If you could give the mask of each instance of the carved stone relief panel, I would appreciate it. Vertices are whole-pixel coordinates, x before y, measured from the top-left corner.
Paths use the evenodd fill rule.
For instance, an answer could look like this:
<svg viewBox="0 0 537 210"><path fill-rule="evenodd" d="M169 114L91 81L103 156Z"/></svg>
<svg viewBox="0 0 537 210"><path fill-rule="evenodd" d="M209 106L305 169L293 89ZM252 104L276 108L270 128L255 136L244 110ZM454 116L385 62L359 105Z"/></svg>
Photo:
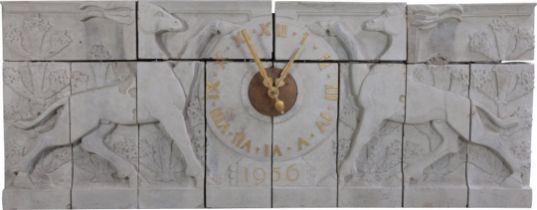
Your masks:
<svg viewBox="0 0 537 210"><path fill-rule="evenodd" d="M141 124L139 130L140 173L139 202L139 208L187 208L204 207L204 185L205 133L205 85L204 64L200 62L146 62L138 64L138 86L139 90L138 107L138 119Z"/></svg>
<svg viewBox="0 0 537 210"><path fill-rule="evenodd" d="M4 143L5 149L5 188L3 192L3 205L5 209L16 208L69 208L71 204L70 197L72 162L72 158L69 134L69 97L71 93L70 80L70 65L66 63L29 63L7 62L3 64L5 135Z"/></svg>
<svg viewBox="0 0 537 210"><path fill-rule="evenodd" d="M338 194L339 206L344 207L397 207L402 205L402 175L401 168L402 136L404 116L405 86L405 65L401 64L340 64L340 88L338 138L339 192Z"/></svg>
<svg viewBox="0 0 537 210"><path fill-rule="evenodd" d="M404 183L404 207L465 207L467 203L466 168L466 145L469 140L470 114L471 103L468 96L469 80L469 65L432 65L418 64L407 66L406 119L404 129L403 165Z"/></svg>
<svg viewBox="0 0 537 210"><path fill-rule="evenodd" d="M401 3L276 2L273 14L270 0L128 0L124 1L3 2L4 60L5 183L2 206L7 209L62 208L255 208L282 207L531 207L530 180L531 133L534 66L525 62L534 58L534 4L410 5Z"/></svg>
<svg viewBox="0 0 537 210"><path fill-rule="evenodd" d="M337 199L337 177L336 170L337 144L336 140L337 130L338 68L337 63L301 63L293 66L292 77L296 83L298 96L295 103L287 113L273 118L273 161L272 177L273 207L336 207ZM276 68L283 68L286 63L275 63Z"/></svg>
<svg viewBox="0 0 537 210"><path fill-rule="evenodd" d="M138 134L136 100L136 63L72 63L72 70L71 85L73 92L70 100L71 108L70 116L71 122L71 128L70 133L72 141L77 144L73 148L74 173L72 195L73 208L137 208L138 170Z"/></svg>
<svg viewBox="0 0 537 210"><path fill-rule="evenodd" d="M239 33L238 29L244 27L249 28L252 38L256 40L255 45L261 58L271 58L272 48L272 26L271 5L270 1L263 0L249 1L244 0L208 1L145 1L139 2L138 11L139 18L138 27L140 58L159 58L163 59L170 58L195 59L205 58L224 59L239 59L250 58L243 40ZM224 45L216 54L192 53L185 48L187 44L191 44L207 45L208 49L218 48L218 45Z"/></svg>
<svg viewBox="0 0 537 210"><path fill-rule="evenodd" d="M3 30L4 44L4 59L9 61L32 60L99 60L122 59L136 59L136 43L135 1L124 1L122 2L3 2L4 26Z"/></svg>
<svg viewBox="0 0 537 210"><path fill-rule="evenodd" d="M470 95L473 105L472 109L471 140L473 144L469 146L468 155L468 182L470 188L469 203L470 207L531 207L531 190L529 186L530 172L530 156L533 89L534 67L530 64L471 64L471 84Z"/></svg>
<svg viewBox="0 0 537 210"><path fill-rule="evenodd" d="M257 72L255 63L229 62L206 62L206 91L207 147L206 192L207 207L271 207L271 161L273 148L271 150L272 134L271 117L262 114L255 109L250 101L248 91L250 82ZM269 62L263 64L268 66Z"/></svg>
<svg viewBox="0 0 537 210"><path fill-rule="evenodd" d="M399 3L384 4L380 3L354 3L304 2L276 2L276 24L275 28L276 42L276 59L289 59L294 50L283 40L296 39L300 40L302 30L321 37L323 41L311 43L308 50L322 49L326 48L324 42L336 50L338 59L325 55L318 56L311 53L299 59L315 60L406 60L406 31L405 4Z"/></svg>
<svg viewBox="0 0 537 210"><path fill-rule="evenodd" d="M482 5L478 4L454 5L414 5L408 6L408 62L423 62L435 58L439 58L450 61L490 61L513 60L532 60L534 47L534 4L494 4Z"/></svg>

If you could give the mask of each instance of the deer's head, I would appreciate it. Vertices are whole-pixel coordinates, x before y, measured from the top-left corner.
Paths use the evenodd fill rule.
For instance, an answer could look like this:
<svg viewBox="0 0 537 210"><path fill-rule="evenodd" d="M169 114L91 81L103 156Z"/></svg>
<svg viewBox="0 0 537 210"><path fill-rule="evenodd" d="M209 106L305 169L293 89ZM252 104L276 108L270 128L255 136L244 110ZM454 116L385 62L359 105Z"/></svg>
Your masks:
<svg viewBox="0 0 537 210"><path fill-rule="evenodd" d="M394 7L390 7L385 10L379 15L363 23L363 29L366 31L372 31L385 33L389 35L395 35L403 32L406 26L405 21L404 11L400 8Z"/></svg>
<svg viewBox="0 0 537 210"><path fill-rule="evenodd" d="M172 32L180 32L185 31L189 28L185 22L171 14L162 8L156 5L149 3L141 3L140 5L144 8L140 10L140 18L139 16L140 24L140 28L145 32L149 33Z"/></svg>

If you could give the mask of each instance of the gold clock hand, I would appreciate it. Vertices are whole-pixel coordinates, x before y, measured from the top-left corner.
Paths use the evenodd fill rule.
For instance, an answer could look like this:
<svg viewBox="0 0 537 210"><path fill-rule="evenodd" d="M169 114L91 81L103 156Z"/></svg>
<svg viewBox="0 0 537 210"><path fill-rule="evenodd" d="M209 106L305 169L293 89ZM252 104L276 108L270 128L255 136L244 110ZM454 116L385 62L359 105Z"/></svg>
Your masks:
<svg viewBox="0 0 537 210"><path fill-rule="evenodd" d="M279 78L276 79L275 84L276 88L284 87L285 83L284 81L289 73L294 62L300 53L301 52L301 48L297 48L293 54L289 61L284 68L281 73Z"/></svg>
<svg viewBox="0 0 537 210"><path fill-rule="evenodd" d="M295 50L289 61L284 68L281 73L279 78L277 78L275 84L276 88L279 88L285 85L285 83L284 81L290 71L292 66L300 53L305 42L309 35L307 32L305 32L300 42L300 43L299 47Z"/></svg>
<svg viewBox="0 0 537 210"><path fill-rule="evenodd" d="M282 71L280 77L276 79L275 85L273 88L279 92L279 88L284 86L285 82L284 81L288 74L294 61L298 56L301 50L301 48L297 48L294 53L290 60L286 65ZM285 110L285 103L277 97L280 94L276 94L274 100L275 98L275 105L274 103L275 109L279 112L283 114ZM270 92L269 90L269 94L270 96Z"/></svg>
<svg viewBox="0 0 537 210"><path fill-rule="evenodd" d="M276 79L275 84L275 89L279 90L279 88L284 86L285 84L284 80L285 80L291 69L291 68L301 51L302 47L304 44L309 35L307 32L305 32L300 42L300 44L291 57L289 61L284 68L281 73L279 77ZM282 115L285 110L285 103L277 97L279 96L277 94L275 97L275 109L281 113L282 113Z"/></svg>
<svg viewBox="0 0 537 210"><path fill-rule="evenodd" d="M269 88L269 89L273 87L273 83L272 79L268 74L266 70L260 60L260 59L257 54L255 48L252 43L248 33L247 30L243 29L242 31L241 29L241 34L244 40L248 47L249 51L253 58L257 67L259 72L263 79L263 83L265 87Z"/></svg>

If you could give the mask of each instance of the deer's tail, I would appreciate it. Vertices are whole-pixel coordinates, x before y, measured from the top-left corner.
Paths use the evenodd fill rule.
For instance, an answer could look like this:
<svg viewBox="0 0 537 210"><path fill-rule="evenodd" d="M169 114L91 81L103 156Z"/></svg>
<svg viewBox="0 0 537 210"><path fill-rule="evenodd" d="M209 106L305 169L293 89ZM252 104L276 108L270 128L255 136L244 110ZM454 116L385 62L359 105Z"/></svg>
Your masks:
<svg viewBox="0 0 537 210"><path fill-rule="evenodd" d="M41 114L36 118L32 120L24 120L12 122L13 125L18 128L24 129L28 129L32 128L36 126L53 113L54 113L54 111L68 103L69 97L65 97L58 100L58 101L54 103L50 106Z"/></svg>
<svg viewBox="0 0 537 210"><path fill-rule="evenodd" d="M519 123L517 119L515 118L500 118L498 117L494 114L490 112L481 106L479 105L475 105L476 108L480 111L486 115L487 119L488 119L497 126L503 128L512 128L518 126Z"/></svg>

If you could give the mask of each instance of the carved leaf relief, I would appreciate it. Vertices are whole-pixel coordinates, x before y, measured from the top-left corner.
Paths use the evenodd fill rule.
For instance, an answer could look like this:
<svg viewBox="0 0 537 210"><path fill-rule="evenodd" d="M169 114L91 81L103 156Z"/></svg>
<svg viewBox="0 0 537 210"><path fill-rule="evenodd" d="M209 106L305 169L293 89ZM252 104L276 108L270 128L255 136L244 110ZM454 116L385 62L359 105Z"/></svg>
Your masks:
<svg viewBox="0 0 537 210"><path fill-rule="evenodd" d="M67 31L58 30L49 23L48 19L44 18L39 14L36 14L25 18L20 25L14 24L8 26L7 42L7 46L22 56L40 59L48 59L53 57L58 54L70 44L72 40Z"/></svg>
<svg viewBox="0 0 537 210"><path fill-rule="evenodd" d="M533 68L521 68L522 65L483 65L472 68L472 82L471 93L472 99L475 103L487 108L493 114L501 119L513 119L517 122L517 126L504 128L496 126L490 122L485 122L488 129L498 133L503 147L508 151L519 165L515 170L520 172L519 177L523 184L529 182L530 160L530 139L532 116L531 104L533 87ZM471 145L469 163L479 170L479 176L475 175L471 177L474 183L492 183L501 184L511 173L509 166L505 164L501 157L498 156L495 151L488 148Z"/></svg>
<svg viewBox="0 0 537 210"><path fill-rule="evenodd" d="M517 59L533 49L534 49L534 36L531 30L527 28L519 27L504 18L499 18L491 21L487 30L471 34L469 38L469 46L471 51L478 53L492 60L504 60Z"/></svg>
<svg viewBox="0 0 537 210"><path fill-rule="evenodd" d="M69 81L70 71L69 66L64 64L42 63L6 63L4 66L4 96L5 98L4 113L6 125L5 133L6 159L6 185L18 187L23 187L13 183L15 176L11 173L20 161L37 143L39 136L51 130L54 126L57 120L57 116L53 115L48 119L33 128L25 129L16 127L11 124L23 120L30 120L34 119L38 116L49 106L57 101L57 100L70 94ZM70 177L65 174L68 169L70 172L71 152L70 147L61 147L43 153L40 159L34 167L32 172L29 177L30 185L25 187L47 188L60 187L68 187L70 184ZM54 136L65 141L69 141L68 136ZM64 111L62 107L58 112Z"/></svg>

